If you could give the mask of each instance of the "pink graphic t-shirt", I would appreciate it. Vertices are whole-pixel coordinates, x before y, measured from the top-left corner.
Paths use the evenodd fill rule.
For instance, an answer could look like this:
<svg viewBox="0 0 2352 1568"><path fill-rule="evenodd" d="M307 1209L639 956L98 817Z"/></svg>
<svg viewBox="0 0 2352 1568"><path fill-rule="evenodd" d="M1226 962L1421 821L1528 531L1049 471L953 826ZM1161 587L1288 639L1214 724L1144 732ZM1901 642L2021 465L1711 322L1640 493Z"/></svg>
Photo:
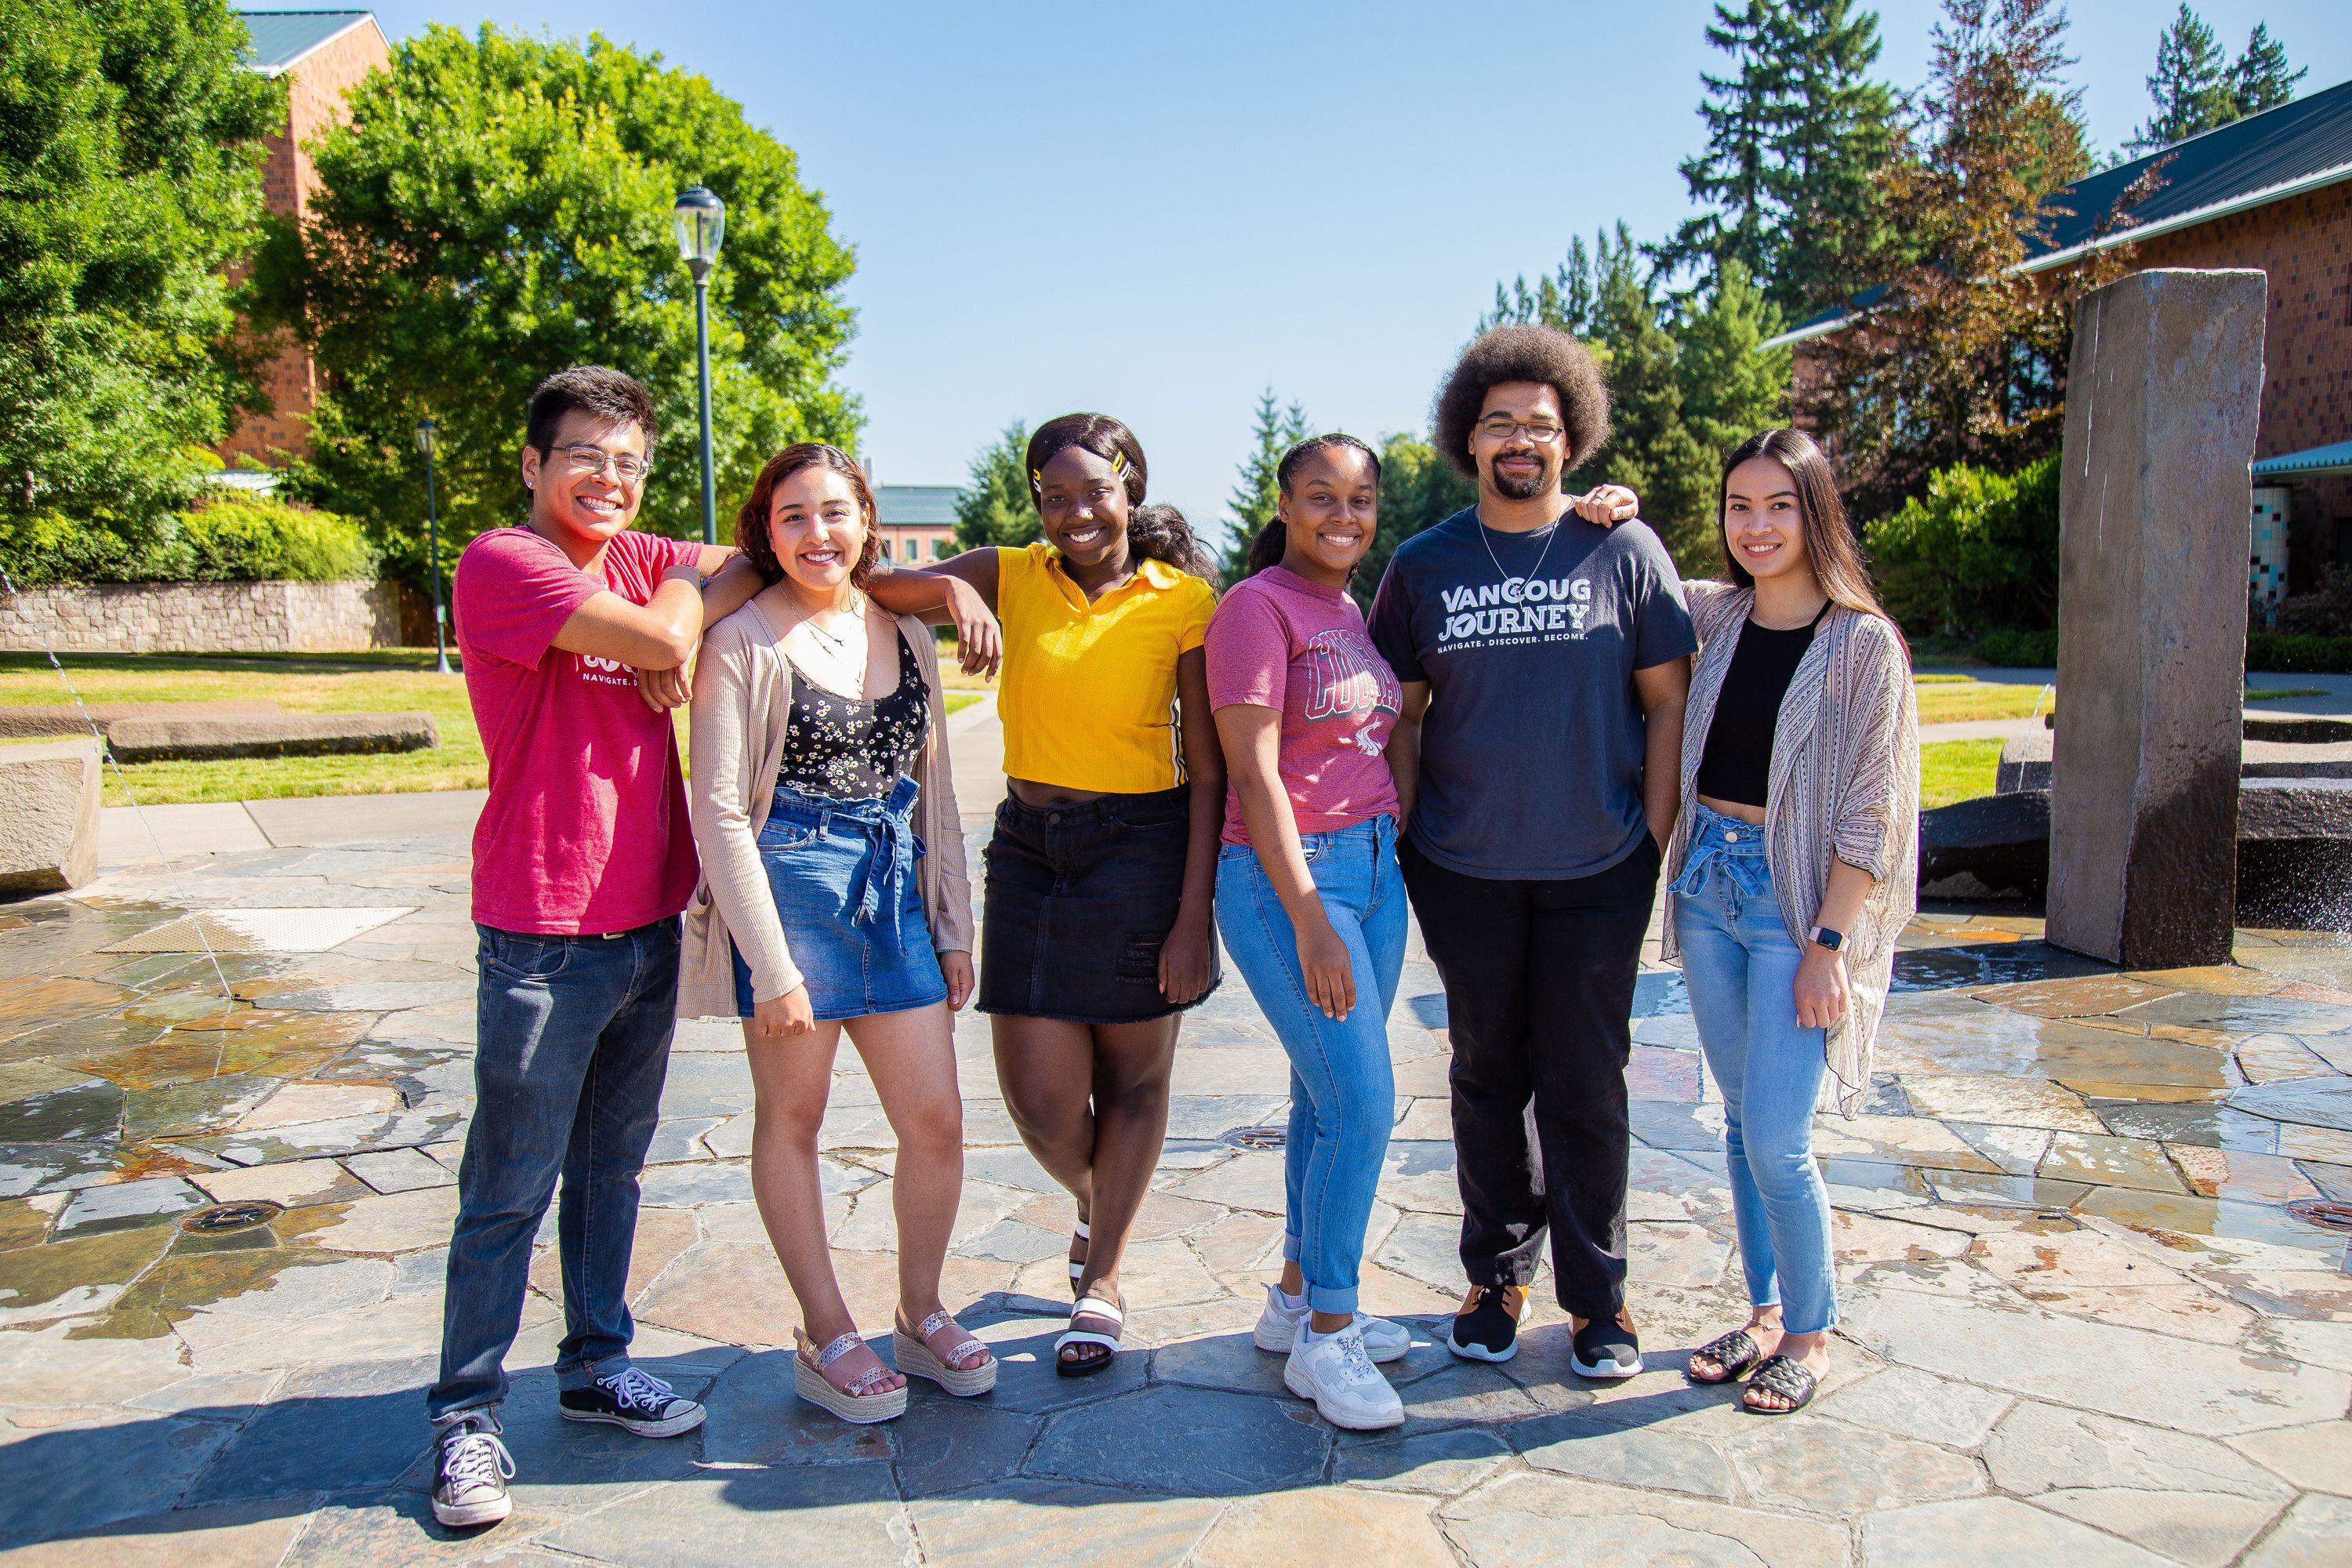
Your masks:
<svg viewBox="0 0 2352 1568"><path fill-rule="evenodd" d="M1204 643L1212 709L1245 703L1281 711L1279 771L1301 835L1341 829L1380 816L1398 816L1400 807L1383 751L1402 705L1401 684L1367 637L1363 614L1344 590L1318 584L1278 565L1247 578L1227 592L1212 616ZM1229 788L1223 840L1234 845L1250 843L1237 793Z"/></svg>
<svg viewBox="0 0 2352 1568"><path fill-rule="evenodd" d="M649 602L667 569L698 560L699 546L629 530L614 536L593 571L578 570L556 544L522 527L484 532L467 546L455 574L453 597L468 695L488 760L488 795L473 837L472 914L477 922L515 932L604 935L678 915L690 898L698 874L670 716L653 712L639 695L634 670L615 662L556 648L551 640L575 611L600 591L608 589L639 605Z"/></svg>

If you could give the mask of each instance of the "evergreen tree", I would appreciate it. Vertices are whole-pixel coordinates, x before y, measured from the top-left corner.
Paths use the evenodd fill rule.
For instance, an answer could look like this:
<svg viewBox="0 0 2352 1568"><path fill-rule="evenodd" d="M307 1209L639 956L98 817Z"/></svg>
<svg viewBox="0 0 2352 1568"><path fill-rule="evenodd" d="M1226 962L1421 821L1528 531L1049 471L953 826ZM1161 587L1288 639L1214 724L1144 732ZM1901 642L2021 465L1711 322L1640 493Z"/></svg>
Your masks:
<svg viewBox="0 0 2352 1568"><path fill-rule="evenodd" d="M2210 27L2184 2L2159 40L2155 71L2146 81L2156 110L2126 147L2134 155L2167 145L2237 118L2226 57Z"/></svg>
<svg viewBox="0 0 2352 1568"><path fill-rule="evenodd" d="M1396 548L1405 541L1476 501L1476 485L1438 457L1430 441L1412 435L1391 435L1380 444L1381 464L1379 525L1373 543L1350 581L1350 589L1367 608Z"/></svg>
<svg viewBox="0 0 2352 1568"><path fill-rule="evenodd" d="M222 0L113 0L93 6L65 0L0 0L0 526L43 512L81 521L106 515L132 531L163 527L167 509L190 498L210 463L201 449L220 440L250 386L250 366L235 342L228 268L251 251L261 210L261 141L283 109L272 84L239 65L246 28Z"/></svg>
<svg viewBox="0 0 2352 1568"><path fill-rule="evenodd" d="M1880 249L1885 226L1876 175L1895 147L1892 91L1868 76L1881 48L1875 13L1854 11L1850 0L1719 0L1706 37L1736 62L1729 76L1703 75L1708 149L1680 166L1692 198L1708 206L1651 253L1663 270L1710 274L1727 261L1738 260L1785 315L1798 316L1842 300L1870 279L1854 272Z"/></svg>
<svg viewBox="0 0 2352 1568"><path fill-rule="evenodd" d="M2283 46L2270 37L2265 23L2257 23L2250 35L2246 50L2231 68L2231 88L2236 114L2242 118L2291 101L2295 85L2306 75L2308 67L2289 71L2289 61Z"/></svg>
<svg viewBox="0 0 2352 1568"><path fill-rule="evenodd" d="M1278 500L1276 471L1280 459L1289 447L1306 437L1309 431L1303 407L1295 401L1284 409L1270 386L1263 394L1255 413L1252 452L1237 466L1237 482L1228 500L1234 531L1222 558L1221 572L1227 584L1244 577L1248 552L1258 532L1276 516Z"/></svg>
<svg viewBox="0 0 2352 1568"><path fill-rule="evenodd" d="M996 441L973 457L968 482L957 494L955 542L959 551L994 547L1019 548L1042 537L1042 528L1024 467L1029 433L1024 422L1017 419L1009 424Z"/></svg>
<svg viewBox="0 0 2352 1568"><path fill-rule="evenodd" d="M2155 73L2147 79L2155 111L2126 146L2126 152L2136 156L2289 101L2305 69L2291 69L2284 48L2260 22L2252 30L2245 51L2233 62L2228 61L2213 31L2184 2L2159 41Z"/></svg>

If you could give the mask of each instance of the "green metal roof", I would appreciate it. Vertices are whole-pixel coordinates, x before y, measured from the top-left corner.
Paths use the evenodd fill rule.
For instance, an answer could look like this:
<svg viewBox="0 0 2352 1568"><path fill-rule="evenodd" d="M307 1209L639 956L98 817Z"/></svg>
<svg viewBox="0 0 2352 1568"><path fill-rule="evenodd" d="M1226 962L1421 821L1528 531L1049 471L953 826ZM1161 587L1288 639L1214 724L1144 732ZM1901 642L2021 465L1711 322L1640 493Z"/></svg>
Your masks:
<svg viewBox="0 0 2352 1568"><path fill-rule="evenodd" d="M953 527L956 521L955 506L960 491L957 487L940 485L876 485L875 500L884 526L925 526Z"/></svg>
<svg viewBox="0 0 2352 1568"><path fill-rule="evenodd" d="M2256 461L2252 466L2252 477L2258 480L2352 473L2352 439L2293 453L2282 454Z"/></svg>
<svg viewBox="0 0 2352 1568"><path fill-rule="evenodd" d="M249 68L269 76L283 72L312 51L372 17L372 11L342 9L339 10L239 11L236 13L246 26L250 39L242 62Z"/></svg>

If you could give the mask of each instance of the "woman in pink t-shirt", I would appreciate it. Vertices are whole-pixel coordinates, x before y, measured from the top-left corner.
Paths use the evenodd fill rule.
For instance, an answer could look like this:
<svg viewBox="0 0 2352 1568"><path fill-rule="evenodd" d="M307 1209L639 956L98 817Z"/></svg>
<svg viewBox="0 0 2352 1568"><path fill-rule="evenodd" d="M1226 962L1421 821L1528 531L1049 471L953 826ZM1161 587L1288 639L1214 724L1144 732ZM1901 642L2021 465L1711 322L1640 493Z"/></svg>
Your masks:
<svg viewBox="0 0 2352 1568"><path fill-rule="evenodd" d="M1399 1324L1357 1313L1358 1274L1370 1209L1394 1110L1386 1025L1406 945L1407 905L1394 849L1401 805L1385 752L1402 697L1397 678L1371 645L1347 582L1376 535L1379 458L1352 437L1327 435L1294 446L1278 465L1279 515L1253 545L1250 575L1225 594L1205 639L1210 697L1228 764L1230 793L1218 868L1217 918L1225 946L1292 1059L1292 1108L1286 1153L1286 1264L1254 1334L1259 1348L1288 1353L1284 1382L1337 1425L1362 1430L1402 1423L1400 1398L1371 1364L1403 1356L1411 1337Z"/></svg>

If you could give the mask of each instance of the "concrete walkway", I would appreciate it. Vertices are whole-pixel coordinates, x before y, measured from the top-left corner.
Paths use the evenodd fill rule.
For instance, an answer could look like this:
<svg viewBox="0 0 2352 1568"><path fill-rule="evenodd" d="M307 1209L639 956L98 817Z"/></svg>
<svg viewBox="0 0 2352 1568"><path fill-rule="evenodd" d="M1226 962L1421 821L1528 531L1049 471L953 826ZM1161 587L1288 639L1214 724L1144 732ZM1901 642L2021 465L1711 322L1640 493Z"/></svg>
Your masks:
<svg viewBox="0 0 2352 1568"><path fill-rule="evenodd" d="M705 1429L667 1443L559 1423L550 1385L562 1283L542 1250L515 1353L506 1434L520 1469L511 1521L462 1538L430 1523L421 1392L431 1375L456 1162L472 1105L473 985L464 802L408 797L397 826L385 802L285 803L244 814L264 844L117 871L75 895L0 906L0 1563L822 1564L2307 1564L2352 1557L2352 1293L2343 1238L2287 1205L2352 1194L2352 949L2342 936L2242 932L2238 967L2121 975L2047 948L2032 918L1954 909L1923 915L1906 937L1870 1103L1819 1127L1845 1315L1823 1396L1795 1418L1757 1418L1678 1373L1689 1348L1738 1321L1743 1298L1720 1147L1722 1110L1673 971L1643 975L1632 1061L1631 1282L1651 1370L1623 1384L1589 1384L1568 1370L1566 1326L1542 1287L1520 1356L1502 1367L1456 1362L1436 1342L1460 1286L1443 992L1416 945L1390 1028L1398 1100L1363 1274L1367 1307L1409 1322L1416 1347L1392 1369L1409 1421L1387 1436L1338 1434L1286 1393L1248 1330L1279 1254L1287 1058L1238 983L1187 1016L1167 1150L1129 1258L1129 1350L1101 1377L1057 1379L1049 1346L1066 1320L1068 1201L1022 1149L1005 1113L983 1019L956 1029L969 1154L947 1294L1003 1359L998 1391L971 1403L919 1391L899 1422L851 1429L795 1401L787 1349L795 1314L748 1188L751 1089L734 1024L682 1025L646 1185L630 1290L645 1363L711 1407ZM893 1136L853 1052L843 1053L822 1138L835 1262L862 1324L879 1331L894 1297ZM974 857L995 763L985 716L955 737ZM215 911L220 973L188 935L190 911Z"/></svg>

